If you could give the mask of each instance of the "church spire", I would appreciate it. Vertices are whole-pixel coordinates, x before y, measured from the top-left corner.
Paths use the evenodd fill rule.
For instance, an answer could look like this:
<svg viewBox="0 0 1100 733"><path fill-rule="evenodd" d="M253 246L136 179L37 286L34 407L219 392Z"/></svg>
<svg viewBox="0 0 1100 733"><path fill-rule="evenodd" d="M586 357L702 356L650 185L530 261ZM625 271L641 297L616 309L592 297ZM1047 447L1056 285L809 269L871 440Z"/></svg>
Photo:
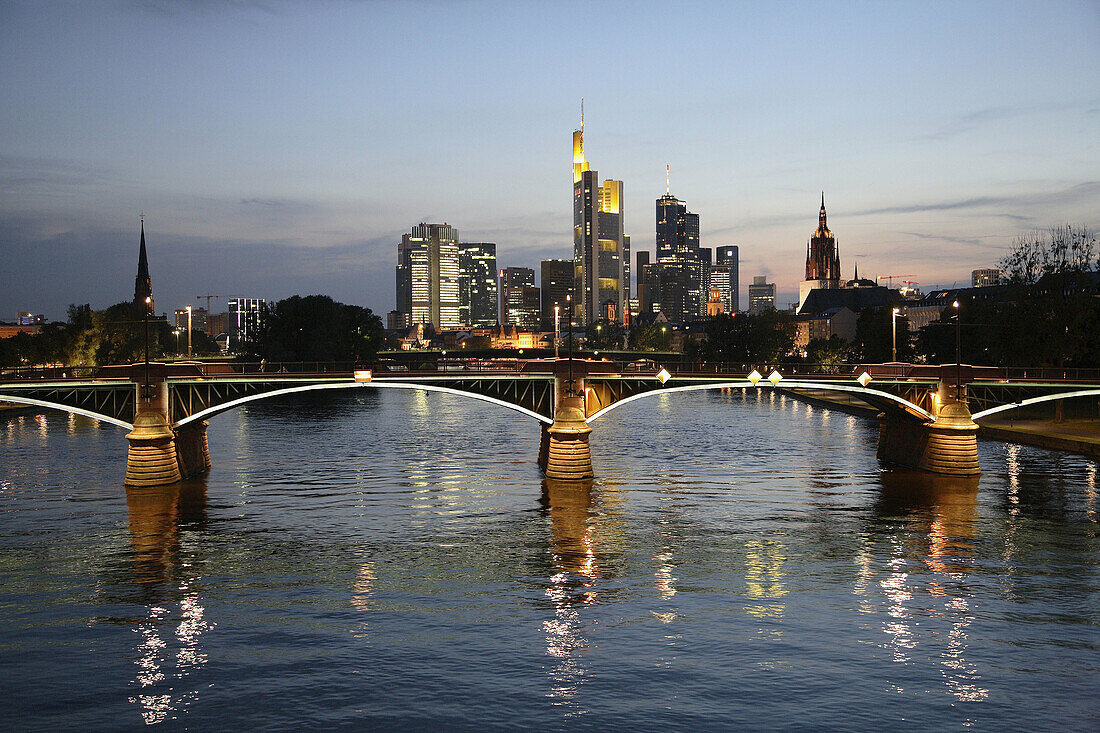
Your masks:
<svg viewBox="0 0 1100 733"><path fill-rule="evenodd" d="M152 298L151 279L149 274L144 227L144 217L142 213L141 220L141 227L138 268L135 283L134 304L147 309L151 314L154 310ZM149 299L147 304L145 298Z"/></svg>

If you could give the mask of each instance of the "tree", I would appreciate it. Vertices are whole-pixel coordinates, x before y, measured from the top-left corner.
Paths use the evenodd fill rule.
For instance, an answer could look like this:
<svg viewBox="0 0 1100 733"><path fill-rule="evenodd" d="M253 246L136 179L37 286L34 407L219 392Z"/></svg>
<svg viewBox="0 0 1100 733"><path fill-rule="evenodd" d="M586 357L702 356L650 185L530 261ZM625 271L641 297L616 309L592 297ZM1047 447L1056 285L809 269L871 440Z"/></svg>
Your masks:
<svg viewBox="0 0 1100 733"><path fill-rule="evenodd" d="M1003 333L1000 343L1008 347L1007 357L1056 366L1096 366L1097 335L1100 331L1100 299L1094 297L1100 277L1098 271L1096 234L1085 226L1068 224L1030 233L1017 238L1013 250L999 263L1012 292L1011 303L1001 308L1000 320L1012 326Z"/></svg>
<svg viewBox="0 0 1100 733"><path fill-rule="evenodd" d="M896 339L897 357L899 361L910 361L914 355L909 333L908 318L899 315L895 320L891 308L864 308L858 317L856 336L850 347L851 358L860 361L875 363L883 363L892 360L894 345L894 336L890 330L896 326Z"/></svg>
<svg viewBox="0 0 1100 733"><path fill-rule="evenodd" d="M794 347L794 324L789 314L770 309L757 314L721 314L711 318L706 327L706 341L700 350L700 357L707 360L744 365L780 362L790 354Z"/></svg>
<svg viewBox="0 0 1100 733"><path fill-rule="evenodd" d="M828 373L837 373L842 365L846 364L849 358L849 345L843 338L836 334L832 334L828 340L820 338L811 340L807 346L807 363L820 366Z"/></svg>
<svg viewBox="0 0 1100 733"><path fill-rule="evenodd" d="M640 351L670 351L672 341L672 333L666 324L653 323L647 325L633 328L630 332L629 342L632 349Z"/></svg>
<svg viewBox="0 0 1100 733"><path fill-rule="evenodd" d="M623 329L620 324L602 319L589 325L586 330L586 346L590 349L618 349L622 344Z"/></svg>
<svg viewBox="0 0 1100 733"><path fill-rule="evenodd" d="M314 295L303 297L295 295L262 309L253 340L243 346L251 357L274 361L348 361L363 362L372 360L382 344L384 331L380 319L370 309L336 302L330 296Z"/></svg>

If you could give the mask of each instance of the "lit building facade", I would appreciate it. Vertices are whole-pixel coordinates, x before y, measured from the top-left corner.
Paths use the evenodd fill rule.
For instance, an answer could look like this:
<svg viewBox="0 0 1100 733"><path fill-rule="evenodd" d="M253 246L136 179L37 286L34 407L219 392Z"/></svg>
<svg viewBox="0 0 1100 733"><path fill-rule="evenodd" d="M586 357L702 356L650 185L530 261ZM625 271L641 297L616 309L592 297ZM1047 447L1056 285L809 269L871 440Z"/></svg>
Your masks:
<svg viewBox="0 0 1100 733"><path fill-rule="evenodd" d="M568 296L572 293L574 278L573 261L569 260L554 259L542 261L540 266L541 272L540 288L541 292L540 327L542 331L552 331L555 327L555 306L558 306L559 317L562 324L568 324L568 315L567 310L569 302Z"/></svg>
<svg viewBox="0 0 1100 733"><path fill-rule="evenodd" d="M441 330L458 328L462 325L459 313L460 302L459 291L459 231L446 224L432 224L422 223L413 227L410 233L403 235L398 247L398 265L396 269L397 311L405 313L406 324L430 324Z"/></svg>
<svg viewBox="0 0 1100 733"><path fill-rule="evenodd" d="M587 325L597 320L607 309L607 303L613 304L615 313L622 315L629 300L629 238L624 234L623 215L623 182L609 179L600 184L597 171L591 170L584 156L583 126L573 134L574 252L574 277L576 281L575 316L580 324Z"/></svg>
<svg viewBox="0 0 1100 733"><path fill-rule="evenodd" d="M236 297L227 300L227 325L228 345L229 351L237 351L243 343L253 339L260 324L260 318L266 300L259 298Z"/></svg>
<svg viewBox="0 0 1100 733"><path fill-rule="evenodd" d="M501 324L505 326L511 325L527 331L539 330L541 302L539 289L535 285L534 269L521 267L510 267L500 270Z"/></svg>
<svg viewBox="0 0 1100 733"><path fill-rule="evenodd" d="M971 283L972 287L986 287L999 285L1001 282L1001 271L996 268L984 268L973 270L971 275L972 279Z"/></svg>
<svg viewBox="0 0 1100 733"><path fill-rule="evenodd" d="M732 313L738 311L740 307L739 274L739 248L736 244L716 247L716 265L727 267L729 272L729 298L727 302L728 312Z"/></svg>
<svg viewBox="0 0 1100 733"><path fill-rule="evenodd" d="M208 329L209 325L208 311L204 308L192 308L190 312L191 328L194 331L199 331L205 333L209 333ZM188 309L178 309L174 311L174 327L185 333L188 327Z"/></svg>
<svg viewBox="0 0 1100 733"><path fill-rule="evenodd" d="M459 320L463 326L476 327L494 327L498 322L497 302L498 294L496 247L496 243L461 243L459 249Z"/></svg>
<svg viewBox="0 0 1100 733"><path fill-rule="evenodd" d="M656 264L650 267L646 280L651 301L656 302L659 310L672 322L687 322L706 315L706 296L709 290L710 252L699 247L699 215L687 210L686 205L666 190L666 194L656 200Z"/></svg>
<svg viewBox="0 0 1100 733"><path fill-rule="evenodd" d="M803 303L811 290L840 288L841 282L841 268L836 239L827 226L824 198L823 193L819 213L819 224L807 245L805 278L800 284L798 310L800 311Z"/></svg>
<svg viewBox="0 0 1100 733"><path fill-rule="evenodd" d="M766 276L754 276L753 282L749 287L748 297L749 301L748 314L756 314L769 309L775 309L776 295L776 285L773 283L767 283Z"/></svg>

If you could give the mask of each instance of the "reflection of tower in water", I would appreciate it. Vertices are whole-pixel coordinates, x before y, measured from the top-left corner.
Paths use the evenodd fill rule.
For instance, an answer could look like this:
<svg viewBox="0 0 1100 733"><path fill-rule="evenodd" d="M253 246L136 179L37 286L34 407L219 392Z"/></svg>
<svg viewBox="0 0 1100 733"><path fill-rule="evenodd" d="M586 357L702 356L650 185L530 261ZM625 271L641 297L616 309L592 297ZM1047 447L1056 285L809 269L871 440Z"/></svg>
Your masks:
<svg viewBox="0 0 1100 733"><path fill-rule="evenodd" d="M985 700L989 691L978 684L981 679L977 666L965 658L968 642L968 628L975 618L971 606L974 597L964 580L970 569L964 558L973 554L977 523L977 491L979 477L955 477L903 471L892 471L881 474L882 489L875 509L878 516L903 519L902 531L892 533L888 575L878 582L887 601L887 617L882 628L888 638L886 646L897 663L910 664L922 644L933 646L942 643L931 623L917 624L913 616L941 619L951 624L946 636L947 645L939 654L938 664L949 693L961 701ZM869 561L863 566L856 592L865 592L873 572ZM913 568L913 560L920 560L932 573L932 579Z"/></svg>
<svg viewBox="0 0 1100 733"><path fill-rule="evenodd" d="M186 706L196 693L179 692L179 682L206 663L206 657L199 644L201 635L213 626L207 621L198 593L198 577L187 571L192 565L180 557L188 553L181 548L180 526L201 525L205 518L205 485L200 482L185 482L151 489L127 487L127 495L134 582L147 609L146 618L138 622L134 631L140 636L135 663L138 669L133 685L138 689L129 701L139 706L144 723L153 724L166 720L172 712Z"/></svg>

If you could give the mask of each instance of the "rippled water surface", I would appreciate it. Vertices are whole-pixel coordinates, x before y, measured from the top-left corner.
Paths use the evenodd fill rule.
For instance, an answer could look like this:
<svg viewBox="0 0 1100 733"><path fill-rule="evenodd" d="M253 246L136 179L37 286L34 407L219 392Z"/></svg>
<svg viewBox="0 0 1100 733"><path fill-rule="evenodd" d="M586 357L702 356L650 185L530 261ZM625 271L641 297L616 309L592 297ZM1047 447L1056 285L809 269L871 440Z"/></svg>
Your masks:
<svg viewBox="0 0 1100 733"><path fill-rule="evenodd" d="M0 669L4 723L18 729L114 729L156 724L201 730L240 728L512 729L831 728L1003 729L1095 730L1100 714L1100 501L1097 463L1079 457L993 442L980 444L980 483L883 470L875 457L875 424L780 397L711 393L668 394L628 404L595 422L592 443L596 480L589 486L548 484L535 464L539 427L528 417L450 395L391 392L273 398L213 418L208 432L214 467L204 479L153 492L124 489L125 431L57 413L0 418Z"/></svg>

